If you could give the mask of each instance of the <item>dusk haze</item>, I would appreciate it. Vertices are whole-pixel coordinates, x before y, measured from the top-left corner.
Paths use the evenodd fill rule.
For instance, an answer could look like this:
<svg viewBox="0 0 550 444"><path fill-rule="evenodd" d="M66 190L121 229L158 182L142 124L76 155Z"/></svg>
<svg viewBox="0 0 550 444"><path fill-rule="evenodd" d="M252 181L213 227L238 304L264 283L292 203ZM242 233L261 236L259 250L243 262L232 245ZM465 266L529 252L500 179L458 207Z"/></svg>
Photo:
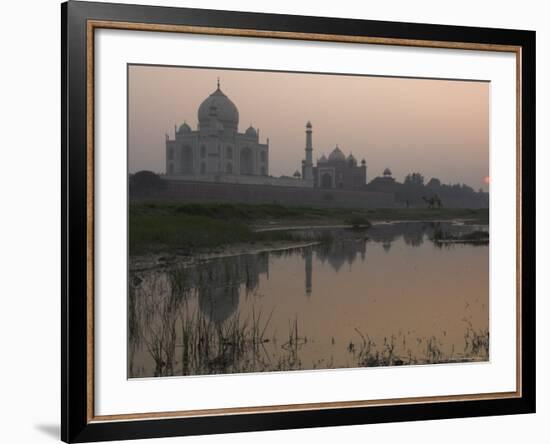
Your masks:
<svg viewBox="0 0 550 444"><path fill-rule="evenodd" d="M380 175L386 167L390 167L395 178L401 182L409 172L421 172L427 180L435 176L446 184L462 183L488 191L489 161L489 102L490 86L489 82L399 78L328 74L315 74L129 65L129 171L149 170L165 174L164 142L166 133L174 137L174 126L185 122L195 129L197 122L197 110L204 98L215 91L219 79L222 91L239 107L239 130L243 131L251 125L259 129L261 142L269 138L270 162L269 175L291 175L299 169L305 146L304 132L306 121L313 124L313 160L331 152L336 145L357 158L366 160L368 181Z"/></svg>

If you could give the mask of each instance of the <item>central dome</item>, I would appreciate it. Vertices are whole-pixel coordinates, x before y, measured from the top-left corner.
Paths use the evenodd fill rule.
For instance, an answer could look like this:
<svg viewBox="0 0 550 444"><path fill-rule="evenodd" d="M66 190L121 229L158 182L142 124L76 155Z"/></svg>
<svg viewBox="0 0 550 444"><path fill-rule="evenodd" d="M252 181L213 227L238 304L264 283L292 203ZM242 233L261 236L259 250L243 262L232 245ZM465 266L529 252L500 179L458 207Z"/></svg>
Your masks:
<svg viewBox="0 0 550 444"><path fill-rule="evenodd" d="M329 156L329 161L344 161L346 160L345 156L338 146L336 146Z"/></svg>
<svg viewBox="0 0 550 444"><path fill-rule="evenodd" d="M201 124L202 125L208 122L211 117L215 117L222 122L224 126L236 129L238 127L239 117L238 109L232 101L223 93L218 84L218 88L208 97L202 102L198 110L198 119Z"/></svg>

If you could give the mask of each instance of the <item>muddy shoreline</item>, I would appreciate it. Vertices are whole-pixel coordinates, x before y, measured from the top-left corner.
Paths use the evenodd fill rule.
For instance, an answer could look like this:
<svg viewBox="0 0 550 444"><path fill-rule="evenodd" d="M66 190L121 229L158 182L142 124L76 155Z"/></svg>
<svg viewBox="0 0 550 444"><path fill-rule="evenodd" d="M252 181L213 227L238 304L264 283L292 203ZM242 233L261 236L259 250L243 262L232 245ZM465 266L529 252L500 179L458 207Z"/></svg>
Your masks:
<svg viewBox="0 0 550 444"><path fill-rule="evenodd" d="M176 264L182 267L192 267L196 265L210 260L245 255L251 255L263 253L299 249L321 244L319 241L287 242L282 241L278 242L271 242L251 244L239 244L216 248L215 251L190 253L174 252L170 254L162 253L152 253L141 255L131 256L129 263L129 271L134 272L146 271L153 269L163 269L168 268Z"/></svg>

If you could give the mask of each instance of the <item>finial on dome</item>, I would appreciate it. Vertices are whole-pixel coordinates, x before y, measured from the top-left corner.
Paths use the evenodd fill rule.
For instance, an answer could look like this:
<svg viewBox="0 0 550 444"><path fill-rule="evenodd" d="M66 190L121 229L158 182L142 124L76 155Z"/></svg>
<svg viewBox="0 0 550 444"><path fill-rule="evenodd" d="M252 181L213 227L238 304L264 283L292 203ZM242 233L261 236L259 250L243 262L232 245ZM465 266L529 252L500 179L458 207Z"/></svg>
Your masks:
<svg viewBox="0 0 550 444"><path fill-rule="evenodd" d="M217 88L219 91L220 87L220 79L221 78L217 77Z"/></svg>

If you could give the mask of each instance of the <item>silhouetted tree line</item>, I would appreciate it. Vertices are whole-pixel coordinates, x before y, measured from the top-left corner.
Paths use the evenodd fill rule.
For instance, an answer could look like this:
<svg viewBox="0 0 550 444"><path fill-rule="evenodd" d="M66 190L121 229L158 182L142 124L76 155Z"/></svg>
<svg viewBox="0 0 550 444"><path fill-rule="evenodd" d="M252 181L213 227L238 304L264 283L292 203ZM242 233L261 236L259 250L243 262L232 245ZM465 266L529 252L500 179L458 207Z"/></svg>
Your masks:
<svg viewBox="0 0 550 444"><path fill-rule="evenodd" d="M367 189L372 191L391 192L395 194L396 201L406 206L435 208L448 207L486 208L489 204L489 193L485 192L481 189L476 191L471 187L462 183L448 184L444 184L437 178L432 178L426 183L423 175L418 172L413 172L406 175L403 183L398 182L391 177L377 177L367 185Z"/></svg>

